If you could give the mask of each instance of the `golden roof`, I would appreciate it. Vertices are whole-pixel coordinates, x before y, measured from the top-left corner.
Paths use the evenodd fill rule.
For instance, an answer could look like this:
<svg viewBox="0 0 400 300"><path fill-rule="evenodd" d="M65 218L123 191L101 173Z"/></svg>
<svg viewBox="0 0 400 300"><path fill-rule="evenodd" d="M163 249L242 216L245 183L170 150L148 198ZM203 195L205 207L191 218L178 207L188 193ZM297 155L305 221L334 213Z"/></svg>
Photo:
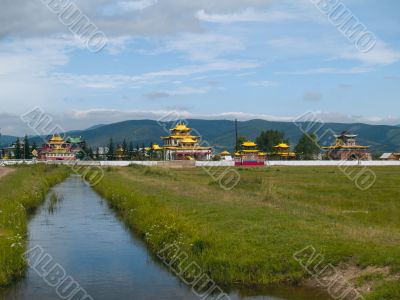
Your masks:
<svg viewBox="0 0 400 300"><path fill-rule="evenodd" d="M209 147L193 146L189 146L185 147L181 146L164 146L163 149L172 150L210 150L213 148Z"/></svg>
<svg viewBox="0 0 400 300"><path fill-rule="evenodd" d="M50 138L49 143L60 143L60 144L64 143L64 139L59 135L53 135L51 139Z"/></svg>
<svg viewBox="0 0 400 300"><path fill-rule="evenodd" d="M161 150L161 148L158 144L154 144L152 147L152 150L156 151Z"/></svg>
<svg viewBox="0 0 400 300"><path fill-rule="evenodd" d="M160 138L164 140L167 139L182 139L189 138L196 139L200 138L198 136L188 135L173 135L166 137L162 137Z"/></svg>
<svg viewBox="0 0 400 300"><path fill-rule="evenodd" d="M196 143L197 141L191 138L185 138L180 142L185 143Z"/></svg>
<svg viewBox="0 0 400 300"><path fill-rule="evenodd" d="M267 156L267 154L263 152L261 152L260 151L259 156Z"/></svg>
<svg viewBox="0 0 400 300"><path fill-rule="evenodd" d="M235 156L240 156L241 155L238 151L237 153L236 151Z"/></svg>
<svg viewBox="0 0 400 300"><path fill-rule="evenodd" d="M281 143L276 146L274 147L277 148L289 148L291 147L287 144L285 143Z"/></svg>
<svg viewBox="0 0 400 300"><path fill-rule="evenodd" d="M257 145L256 143L249 141L247 141L243 143L242 146L245 147L256 147Z"/></svg>
<svg viewBox="0 0 400 300"><path fill-rule="evenodd" d="M187 124L182 123L178 123L175 127L176 128L171 129L171 131L189 131L192 129L190 128L189 128L185 125Z"/></svg>
<svg viewBox="0 0 400 300"><path fill-rule="evenodd" d="M225 156L230 155L230 152L226 151L224 151L220 153L220 155Z"/></svg>

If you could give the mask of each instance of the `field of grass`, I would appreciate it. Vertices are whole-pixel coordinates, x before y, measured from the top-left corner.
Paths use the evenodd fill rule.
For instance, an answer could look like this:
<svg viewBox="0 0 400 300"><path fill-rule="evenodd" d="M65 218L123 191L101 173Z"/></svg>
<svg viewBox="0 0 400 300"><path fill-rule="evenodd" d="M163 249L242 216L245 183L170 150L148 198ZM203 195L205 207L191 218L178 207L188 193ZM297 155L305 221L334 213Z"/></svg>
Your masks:
<svg viewBox="0 0 400 300"><path fill-rule="evenodd" d="M400 167L372 168L378 177L375 185L367 191L361 191L337 167L278 167L266 169L239 169L241 181L233 191L224 191L200 168L193 169L171 170L134 166L127 168L107 168L102 183L94 187L118 211L125 222L145 239L154 254L167 244L176 243L189 254L189 261L195 261L219 284L251 286L277 283L298 284L307 282L308 274L293 257L295 253L311 245L323 258L324 264L332 264L345 273L349 282L367 295L367 299L400 299Z"/></svg>
<svg viewBox="0 0 400 300"><path fill-rule="evenodd" d="M38 165L36 166L20 166L13 168L11 172L0 179L0 286L9 285L15 279L24 275L25 269L25 262L23 258L23 254L26 250L27 230L27 224L29 216L43 201L46 194L50 187L63 180L70 173L68 168L60 166L54 166Z"/></svg>

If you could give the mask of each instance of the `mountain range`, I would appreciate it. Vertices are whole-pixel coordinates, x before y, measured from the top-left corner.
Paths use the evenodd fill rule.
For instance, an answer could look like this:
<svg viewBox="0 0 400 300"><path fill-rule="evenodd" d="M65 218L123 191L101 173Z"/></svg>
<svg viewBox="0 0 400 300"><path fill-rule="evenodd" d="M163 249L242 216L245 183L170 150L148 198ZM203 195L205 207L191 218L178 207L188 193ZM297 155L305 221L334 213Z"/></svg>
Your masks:
<svg viewBox="0 0 400 300"><path fill-rule="evenodd" d="M71 131L66 134L68 136L80 136L84 139L94 148L100 146L106 146L112 137L116 144L122 143L125 138L128 142L132 141L136 147L136 145L155 143L162 144L160 136L167 136L173 123L161 123L151 120L131 120L112 124L104 125L97 125L84 130ZM317 124L301 123L299 127L306 128L310 126L312 131L318 129L317 135L322 136L330 130L338 134L342 132L347 131L359 135L358 139L360 144L371 146L372 151L376 153L400 151L400 126L375 125L361 124L362 123L349 124L335 123ZM189 127L195 129L194 134L202 136L202 139L214 147L218 151L227 149L231 151L235 143L235 122L230 120L208 120L190 119L185 121ZM251 140L255 140L258 135L263 131L270 130L276 130L283 131L293 147L297 143L302 133L297 124L290 122L274 122L263 120L238 121L238 127L239 135ZM0 136L0 144L8 144L17 138L8 136ZM38 145L42 144L46 137L31 137L30 140L35 141ZM327 143L327 139L321 139L325 145Z"/></svg>

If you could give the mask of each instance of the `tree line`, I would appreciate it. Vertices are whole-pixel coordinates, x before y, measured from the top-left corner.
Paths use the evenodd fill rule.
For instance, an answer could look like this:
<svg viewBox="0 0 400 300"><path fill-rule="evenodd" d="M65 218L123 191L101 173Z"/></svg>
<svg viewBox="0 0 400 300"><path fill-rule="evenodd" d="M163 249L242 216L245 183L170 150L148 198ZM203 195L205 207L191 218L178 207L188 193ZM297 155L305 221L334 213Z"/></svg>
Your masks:
<svg viewBox="0 0 400 300"><path fill-rule="evenodd" d="M316 135L313 133L304 133L300 138L297 145L294 147L294 151L296 152L299 159L308 160L312 160L316 158L320 152L320 147L318 143ZM256 142L258 146L258 149L266 153L273 153L276 151L275 146L281 143L289 144L289 140L285 137L285 133L281 131L275 130L270 130L266 131L262 131L260 135L256 138ZM236 151L240 151L240 145L248 139L244 137L240 137L236 147Z"/></svg>

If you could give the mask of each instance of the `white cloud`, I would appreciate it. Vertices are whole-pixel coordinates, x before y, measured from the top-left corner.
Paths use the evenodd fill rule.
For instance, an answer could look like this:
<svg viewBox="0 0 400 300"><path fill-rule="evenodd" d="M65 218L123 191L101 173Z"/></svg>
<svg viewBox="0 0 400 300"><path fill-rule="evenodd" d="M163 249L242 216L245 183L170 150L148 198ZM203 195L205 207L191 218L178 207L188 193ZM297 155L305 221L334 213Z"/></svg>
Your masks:
<svg viewBox="0 0 400 300"><path fill-rule="evenodd" d="M190 33L188 34L182 34L175 38L168 38L165 42L166 46L160 51L178 51L184 53L190 59L196 61L211 61L225 54L230 54L245 49L244 43L237 38L228 35L211 33L195 34Z"/></svg>
<svg viewBox="0 0 400 300"><path fill-rule="evenodd" d="M201 65L188 65L172 69L152 72L136 75L129 75L117 74L105 75L101 74L95 75L83 75L67 73L54 73L50 76L54 82L70 85L74 87L79 87L99 89L110 89L125 86L132 87L149 84L161 79L167 79L175 77L183 77L210 72L241 71L239 70L252 69L258 67L258 63L249 61L219 60Z"/></svg>
<svg viewBox="0 0 400 300"><path fill-rule="evenodd" d="M175 90L170 90L153 92L146 94L146 98L153 100L161 98L166 98L175 96L188 95L193 95L204 94L208 92L210 88L197 88L187 87L183 87Z"/></svg>
<svg viewBox="0 0 400 300"><path fill-rule="evenodd" d="M120 7L125 11L141 11L154 5L157 4L158 0L138 0L134 1L121 1L117 2L117 5Z"/></svg>
<svg viewBox="0 0 400 300"><path fill-rule="evenodd" d="M199 20L207 22L215 23L219 23L226 24L240 22L277 22L291 20L298 18L291 13L283 11L277 11L263 12L257 11L252 8L248 8L243 11L237 13L219 14L212 14L208 13L204 10L198 11L196 15Z"/></svg>
<svg viewBox="0 0 400 300"><path fill-rule="evenodd" d="M365 53L361 52L356 49L349 49L339 54L341 58L348 59L358 60L367 65L387 65L397 63L400 59L400 51L395 50L391 48L382 41L378 41L376 45L369 51Z"/></svg>

